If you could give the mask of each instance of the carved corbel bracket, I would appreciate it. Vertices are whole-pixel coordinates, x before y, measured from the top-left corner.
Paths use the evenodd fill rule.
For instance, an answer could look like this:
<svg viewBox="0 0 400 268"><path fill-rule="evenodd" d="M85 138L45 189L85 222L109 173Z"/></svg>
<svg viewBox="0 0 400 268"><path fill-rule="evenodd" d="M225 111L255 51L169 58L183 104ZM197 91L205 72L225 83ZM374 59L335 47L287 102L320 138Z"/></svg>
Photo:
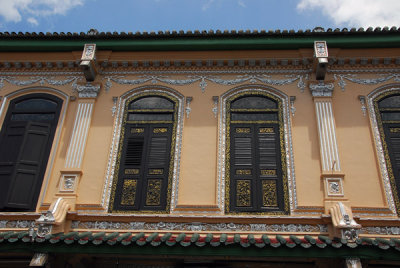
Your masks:
<svg viewBox="0 0 400 268"><path fill-rule="evenodd" d="M83 72L86 79L86 81L90 82L95 80L97 74L96 65L96 44L85 44L81 59L80 66L81 67Z"/></svg>
<svg viewBox="0 0 400 268"><path fill-rule="evenodd" d="M316 79L319 80L324 80L326 75L328 63L328 50L326 41L315 41L314 44L314 60Z"/></svg>
<svg viewBox="0 0 400 268"><path fill-rule="evenodd" d="M71 207L67 201L61 197L60 197L52 203L47 211L41 215L39 219L36 220L36 224L37 228L36 233L38 237L43 237L53 232L58 232L63 231L67 214Z"/></svg>
<svg viewBox="0 0 400 268"><path fill-rule="evenodd" d="M352 212L350 208L346 206L340 201L331 207L329 211L331 216L334 233L334 236L353 241L358 237L358 231L362 226L356 222L353 218Z"/></svg>

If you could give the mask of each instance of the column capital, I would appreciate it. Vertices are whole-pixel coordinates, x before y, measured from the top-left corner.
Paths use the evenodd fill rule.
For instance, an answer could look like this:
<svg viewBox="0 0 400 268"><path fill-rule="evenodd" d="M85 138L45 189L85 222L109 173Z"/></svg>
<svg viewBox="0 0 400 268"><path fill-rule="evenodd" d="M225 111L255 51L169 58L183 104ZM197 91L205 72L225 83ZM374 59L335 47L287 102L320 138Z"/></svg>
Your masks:
<svg viewBox="0 0 400 268"><path fill-rule="evenodd" d="M100 85L98 84L87 83L82 85L77 85L76 89L78 93L79 98L95 98L97 97L100 90Z"/></svg>
<svg viewBox="0 0 400 268"><path fill-rule="evenodd" d="M332 83L326 83L322 81L318 81L315 83L311 82L309 85L309 88L313 97L332 97L332 93L334 89L334 84Z"/></svg>

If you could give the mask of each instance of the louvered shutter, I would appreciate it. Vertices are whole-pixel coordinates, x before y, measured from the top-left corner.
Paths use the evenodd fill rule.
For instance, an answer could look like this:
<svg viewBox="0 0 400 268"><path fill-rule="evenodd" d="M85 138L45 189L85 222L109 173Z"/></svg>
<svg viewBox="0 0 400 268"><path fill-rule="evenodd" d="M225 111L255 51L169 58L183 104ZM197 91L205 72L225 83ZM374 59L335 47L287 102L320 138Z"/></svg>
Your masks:
<svg viewBox="0 0 400 268"><path fill-rule="evenodd" d="M41 183L41 167L47 165L46 149L49 139L51 124L33 122L29 122L27 125L18 159L15 165L16 165L12 180L9 189L5 206L20 209L30 209L34 203L35 196L39 194Z"/></svg>
<svg viewBox="0 0 400 268"><path fill-rule="evenodd" d="M4 211L31 211L35 209L37 200L39 195L51 148L57 124L62 103L62 100L54 96L46 94L29 94L11 101L2 128L0 140L0 209Z"/></svg>
<svg viewBox="0 0 400 268"><path fill-rule="evenodd" d="M232 124L230 137L231 141L231 184L230 198L231 202L230 206L232 211L244 212L267 211L283 210L282 175L280 157L280 151L278 129L278 125L256 124Z"/></svg>
<svg viewBox="0 0 400 268"><path fill-rule="evenodd" d="M127 124L125 130L125 141L123 147L119 175L116 192L114 206L114 210L165 210L166 204L171 146L172 124Z"/></svg>
<svg viewBox="0 0 400 268"><path fill-rule="evenodd" d="M400 124L384 124L384 127L386 139L388 147L389 155L391 164L395 179L397 188L397 192L400 193Z"/></svg>

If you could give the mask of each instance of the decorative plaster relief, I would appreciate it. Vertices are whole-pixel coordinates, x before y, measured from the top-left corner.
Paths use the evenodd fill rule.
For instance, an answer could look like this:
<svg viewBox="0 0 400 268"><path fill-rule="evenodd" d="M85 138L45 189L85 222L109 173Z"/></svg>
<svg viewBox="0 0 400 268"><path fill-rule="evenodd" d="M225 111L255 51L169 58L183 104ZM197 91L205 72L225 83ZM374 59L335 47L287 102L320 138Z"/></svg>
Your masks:
<svg viewBox="0 0 400 268"><path fill-rule="evenodd" d="M379 88L368 94L367 99L368 106L370 117L371 124L375 141L375 142L381 175L383 182L382 184L384 188L387 201L389 208L392 212L391 216L397 216L395 205L388 172L382 143L376 115L374 109L374 99L378 97L379 95L384 94L391 91L399 91L400 87L392 87L388 88Z"/></svg>
<svg viewBox="0 0 400 268"><path fill-rule="evenodd" d="M77 175L63 175L61 179L61 181L59 189L60 192L74 192L74 191L76 187Z"/></svg>
<svg viewBox="0 0 400 268"><path fill-rule="evenodd" d="M311 83L309 86L311 92L313 97L332 97L332 93L334 89L334 87L333 83L326 83L326 84L322 81L317 82L319 83Z"/></svg>
<svg viewBox="0 0 400 268"><path fill-rule="evenodd" d="M35 221L31 220L14 220L10 221L6 220L1 220L0 223L0 228L27 228L34 227L35 225Z"/></svg>
<svg viewBox="0 0 400 268"><path fill-rule="evenodd" d="M50 85L57 86L61 86L69 84L71 84L73 90L76 90L78 81L82 80L82 77L78 76L76 76L68 77L62 80L57 80L51 77L45 77L41 76L37 77L32 77L28 80L17 79L13 77L7 76L0 76L0 89L1 89L5 86L4 82L7 82L13 85L20 86L27 86L32 85L38 83L42 86L46 84L46 83ZM27 75L27 73L18 73L20 74L15 74L18 75ZM55 73L51 73L52 76L56 75L56 74ZM58 74L57 75L64 75L63 73L62 73ZM40 74L38 75L44 75L42 74L38 73Z"/></svg>
<svg viewBox="0 0 400 268"><path fill-rule="evenodd" d="M116 230L141 230L162 231L166 230L177 231L190 231L194 232L201 231L226 231L230 232L239 231L270 232L288 232L292 233L296 232L307 233L311 232L322 233L328 232L328 228L327 225L321 224L312 225L308 224L246 224L224 223L216 223L214 224L210 223L192 222L188 223L170 222L160 222L156 223L150 222L122 222L100 221L72 221L71 226L72 229L87 229Z"/></svg>
<svg viewBox="0 0 400 268"><path fill-rule="evenodd" d="M326 192L328 197L337 196L344 196L343 188L342 183L342 178L337 178L327 177L329 178L325 178L326 180L326 184L325 182L326 188Z"/></svg>
<svg viewBox="0 0 400 268"><path fill-rule="evenodd" d="M173 79L168 76L160 75L145 75L141 76L137 79L127 79L122 76L105 76L106 82L105 89L108 93L112 86L112 82L123 85L136 85L143 84L149 82L156 84L160 82L165 83L171 85L182 86L192 84L198 81L200 89L204 92L207 86L207 81L215 83L221 85L237 85L245 82L256 83L265 83L263 84L278 86L290 84L298 81L297 87L303 92L305 88L304 80L308 80L308 75L285 75L286 79L272 79L271 76L264 74L246 74L244 75L239 75L233 79L223 79L216 76L193 75L189 75L186 79Z"/></svg>
<svg viewBox="0 0 400 268"><path fill-rule="evenodd" d="M357 74L334 74L334 79L339 82L338 83L338 84L343 92L344 91L347 84L345 80L347 80L357 84L366 85L374 85L386 82L392 79L396 82L400 82L400 74L395 74L391 73L389 74L374 74L374 76L378 76L377 78L371 79L365 79L357 78Z"/></svg>
<svg viewBox="0 0 400 268"><path fill-rule="evenodd" d="M100 85L94 85L90 83L88 83L84 85L77 85L76 90L78 93L79 98L95 98L97 97L100 90Z"/></svg>

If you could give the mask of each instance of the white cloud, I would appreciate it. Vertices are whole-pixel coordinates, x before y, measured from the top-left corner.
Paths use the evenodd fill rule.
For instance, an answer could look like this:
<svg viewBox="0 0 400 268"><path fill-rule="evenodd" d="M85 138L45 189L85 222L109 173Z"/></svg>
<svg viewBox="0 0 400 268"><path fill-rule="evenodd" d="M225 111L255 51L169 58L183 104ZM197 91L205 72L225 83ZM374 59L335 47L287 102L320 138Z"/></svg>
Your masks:
<svg viewBox="0 0 400 268"><path fill-rule="evenodd" d="M245 2L242 0L238 0L238 5L245 8L246 6Z"/></svg>
<svg viewBox="0 0 400 268"><path fill-rule="evenodd" d="M30 24L34 26L38 26L39 24L37 20L35 18L31 17L26 20L30 23Z"/></svg>
<svg viewBox="0 0 400 268"><path fill-rule="evenodd" d="M54 15L62 15L66 14L69 10L77 6L83 5L83 0L0 0L0 15L4 18L6 22L19 22L26 17L29 23L37 25L38 23L37 18L42 17Z"/></svg>
<svg viewBox="0 0 400 268"><path fill-rule="evenodd" d="M317 10L321 10L322 13L330 18L337 26L358 27L368 27L400 26L400 0L328 0L324 1L318 0L302 0L297 4L297 9L301 11Z"/></svg>
<svg viewBox="0 0 400 268"><path fill-rule="evenodd" d="M203 4L202 9L202 11L205 11L210 8L214 1L215 0L208 0Z"/></svg>

